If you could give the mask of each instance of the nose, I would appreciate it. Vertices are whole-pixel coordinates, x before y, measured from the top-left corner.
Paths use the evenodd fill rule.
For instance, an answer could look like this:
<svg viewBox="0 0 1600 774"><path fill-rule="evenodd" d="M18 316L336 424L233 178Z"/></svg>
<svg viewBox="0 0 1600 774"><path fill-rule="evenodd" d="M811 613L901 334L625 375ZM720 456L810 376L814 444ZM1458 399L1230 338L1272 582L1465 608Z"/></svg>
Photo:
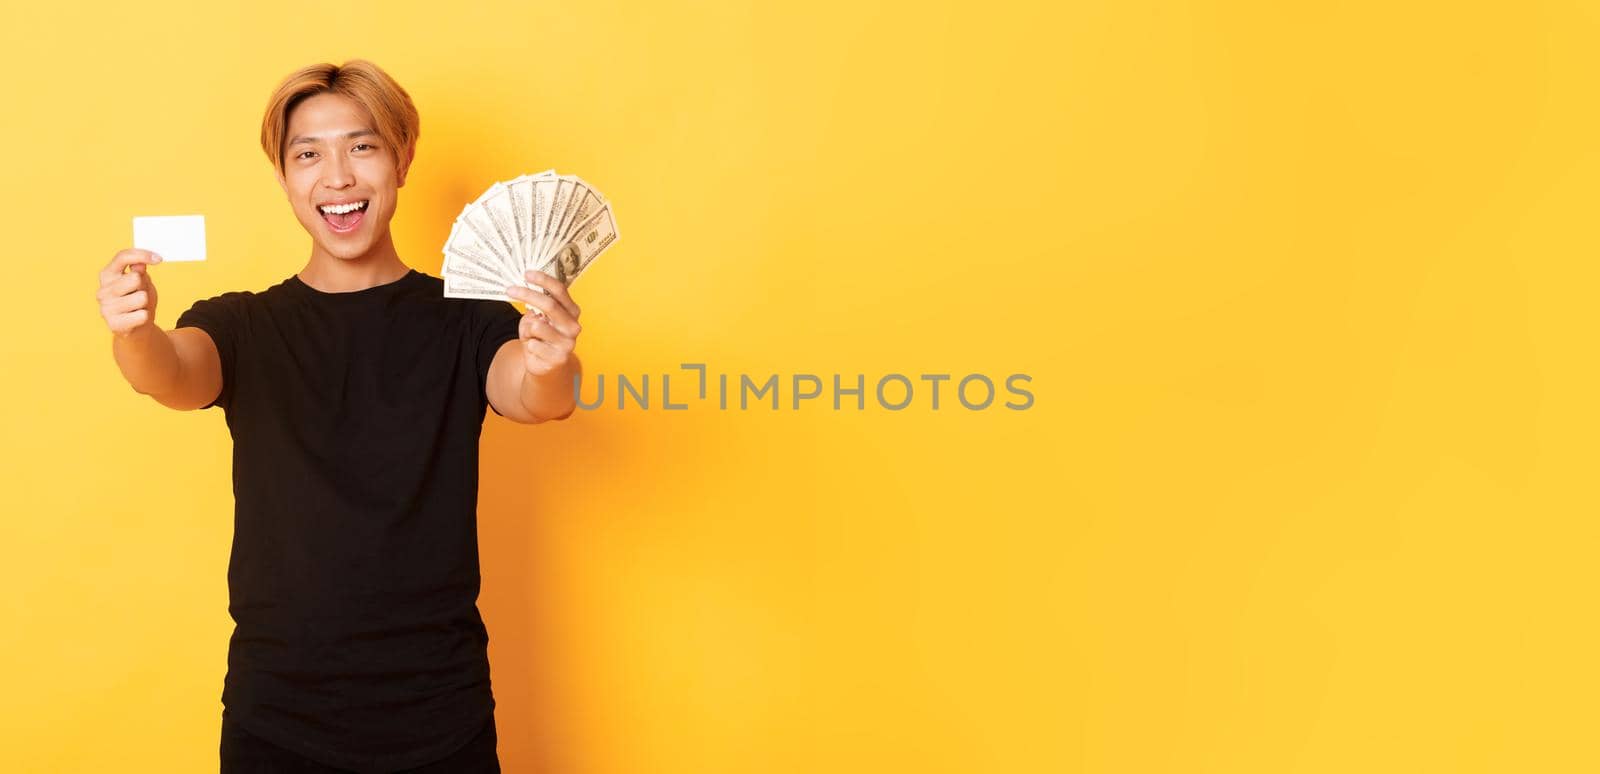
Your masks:
<svg viewBox="0 0 1600 774"><path fill-rule="evenodd" d="M351 165L348 160L337 154L333 154L328 162L324 167L326 173L324 177L324 183L326 187L336 190L351 187L355 182Z"/></svg>

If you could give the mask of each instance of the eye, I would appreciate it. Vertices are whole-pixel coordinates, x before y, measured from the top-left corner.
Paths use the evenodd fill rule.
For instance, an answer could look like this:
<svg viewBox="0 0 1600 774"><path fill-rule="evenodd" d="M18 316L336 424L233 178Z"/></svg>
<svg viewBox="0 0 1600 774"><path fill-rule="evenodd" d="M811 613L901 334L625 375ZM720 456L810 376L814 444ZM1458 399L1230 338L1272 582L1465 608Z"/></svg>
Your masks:
<svg viewBox="0 0 1600 774"><path fill-rule="evenodd" d="M298 159L303 159L307 153L314 153L314 151L307 150L303 152L296 157Z"/></svg>
<svg viewBox="0 0 1600 774"><path fill-rule="evenodd" d="M365 147L368 148L373 148L372 144L365 143L361 143L356 146L357 149Z"/></svg>

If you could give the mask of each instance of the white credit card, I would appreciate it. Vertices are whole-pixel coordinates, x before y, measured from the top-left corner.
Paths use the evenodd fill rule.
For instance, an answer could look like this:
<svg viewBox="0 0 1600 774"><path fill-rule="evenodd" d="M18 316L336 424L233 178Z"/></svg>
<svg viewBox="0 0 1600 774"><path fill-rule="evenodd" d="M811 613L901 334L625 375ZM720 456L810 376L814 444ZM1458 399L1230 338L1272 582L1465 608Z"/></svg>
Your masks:
<svg viewBox="0 0 1600 774"><path fill-rule="evenodd" d="M133 248L154 252L166 261L203 261L206 257L204 215L178 215L174 216L146 216L133 218Z"/></svg>

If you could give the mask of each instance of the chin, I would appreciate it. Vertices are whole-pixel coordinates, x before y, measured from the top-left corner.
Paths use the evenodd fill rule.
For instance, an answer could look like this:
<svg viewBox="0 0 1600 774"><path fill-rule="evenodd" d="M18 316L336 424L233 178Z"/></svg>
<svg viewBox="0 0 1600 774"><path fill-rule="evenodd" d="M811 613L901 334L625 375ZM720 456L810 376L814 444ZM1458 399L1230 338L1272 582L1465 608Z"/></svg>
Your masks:
<svg viewBox="0 0 1600 774"><path fill-rule="evenodd" d="M334 258L347 261L355 261L367 255L370 251L371 244L352 245L347 243L338 245L325 245L325 250Z"/></svg>

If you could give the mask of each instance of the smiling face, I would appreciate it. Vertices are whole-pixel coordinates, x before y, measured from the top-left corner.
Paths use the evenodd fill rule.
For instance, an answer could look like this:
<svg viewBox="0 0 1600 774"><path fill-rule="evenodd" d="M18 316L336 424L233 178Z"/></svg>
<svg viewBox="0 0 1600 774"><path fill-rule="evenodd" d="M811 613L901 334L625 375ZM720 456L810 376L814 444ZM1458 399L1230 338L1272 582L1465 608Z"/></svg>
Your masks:
<svg viewBox="0 0 1600 774"><path fill-rule="evenodd" d="M389 224L397 206L397 189L403 186L409 158L396 163L395 153L373 128L371 118L359 103L335 93L321 93L300 101L289 116L284 157L284 172L277 176L297 218L313 238L314 251L339 260L356 261L390 245ZM364 202L359 209L342 214L336 212ZM335 207L334 213L325 212L324 207Z"/></svg>

